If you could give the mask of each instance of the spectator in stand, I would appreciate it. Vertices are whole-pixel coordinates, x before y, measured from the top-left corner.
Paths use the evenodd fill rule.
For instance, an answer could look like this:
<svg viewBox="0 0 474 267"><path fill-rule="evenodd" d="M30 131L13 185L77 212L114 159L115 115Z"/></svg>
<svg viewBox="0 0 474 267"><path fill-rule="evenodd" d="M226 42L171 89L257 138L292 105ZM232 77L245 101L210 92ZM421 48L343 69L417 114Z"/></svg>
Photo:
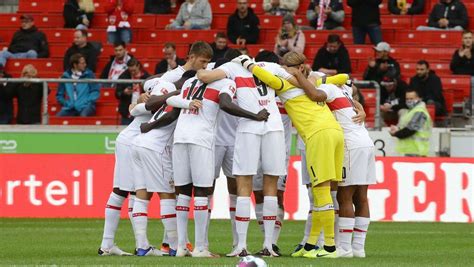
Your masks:
<svg viewBox="0 0 474 267"><path fill-rule="evenodd" d="M312 67L313 70L325 73L327 75L334 75L340 73L352 73L351 63L348 51L340 39L339 35L335 34L329 34L325 45L319 49L314 59Z"/></svg>
<svg viewBox="0 0 474 267"><path fill-rule="evenodd" d="M282 25L277 36L275 37L276 41L274 49L274 53L281 57L288 52L293 51L300 53L304 53L305 43L305 38L304 33L300 30L296 24L294 17L289 14L283 18Z"/></svg>
<svg viewBox="0 0 474 267"><path fill-rule="evenodd" d="M144 5L144 13L153 14L167 14L171 13L171 1L169 0L145 0Z"/></svg>
<svg viewBox="0 0 474 267"><path fill-rule="evenodd" d="M218 32L215 37L215 41L211 44L210 44L213 50L213 56L211 60L211 62L215 62L219 59L224 57L224 55L229 48L227 45L227 38L226 34L222 32Z"/></svg>
<svg viewBox="0 0 474 267"><path fill-rule="evenodd" d="M107 31L108 42L111 44L121 41L127 44L131 42L132 36L131 26L129 20L130 16L133 14L134 8L134 0L109 0L105 7L105 10L108 16L108 20L109 24Z"/></svg>
<svg viewBox="0 0 474 267"><path fill-rule="evenodd" d="M13 101L11 96L9 87L13 85L13 84L4 83L0 83L0 124L10 124L13 117ZM0 67L0 78L12 78L12 76L5 72L4 68L1 64Z"/></svg>
<svg viewBox="0 0 474 267"><path fill-rule="evenodd" d="M12 96L17 98L18 102L18 109L16 119L17 124L41 124L41 107L43 95L43 87L41 83L30 83L26 82L24 83L13 83L11 87L12 92ZM37 69L33 65L27 63L24 67L21 74L21 78L37 78Z"/></svg>
<svg viewBox="0 0 474 267"><path fill-rule="evenodd" d="M418 94L427 105L431 104L435 105L436 116L443 116L447 114L446 110L446 106L444 97L442 93L443 90L441 80L436 74L433 70L430 70L428 61L423 60L417 61L416 71L416 75L410 79L410 88L417 90Z"/></svg>
<svg viewBox="0 0 474 267"><path fill-rule="evenodd" d="M428 22L428 26L419 26L416 30L460 30L467 29L468 23L468 15L467 10L465 6L461 1L457 0L440 0L440 3L437 3L433 8L430 14Z"/></svg>
<svg viewBox="0 0 474 267"><path fill-rule="evenodd" d="M74 40L72 46L68 48L66 52L64 57L63 64L64 70L70 69L70 59L72 55L79 53L85 57L88 68L94 72L95 72L97 63L98 57L101 51L91 43L87 41L87 31L83 30L76 30L74 33Z"/></svg>
<svg viewBox="0 0 474 267"><path fill-rule="evenodd" d="M380 84L381 85L380 100L380 105L381 115L386 125L396 124L400 115L402 115L400 111L406 109L405 100L405 94L408 89L408 84L392 73L387 73L383 78Z"/></svg>
<svg viewBox="0 0 474 267"><path fill-rule="evenodd" d="M391 48L389 44L385 42L381 42L374 47L375 53L375 59L370 59L369 64L363 76L364 80L374 80L380 82L385 74L390 72L396 77L400 77L400 67L399 63L395 59L390 56L390 52Z"/></svg>
<svg viewBox="0 0 474 267"><path fill-rule="evenodd" d="M310 22L310 26L314 29L321 30L345 30L342 25L345 17L345 14L342 1L338 0L311 0L306 13L307 20Z"/></svg>
<svg viewBox="0 0 474 267"><path fill-rule="evenodd" d="M462 44L461 48L455 51L450 64L450 68L453 74L466 75L470 75L474 77L474 58L473 33L467 30L463 32L462 37Z"/></svg>
<svg viewBox="0 0 474 267"><path fill-rule="evenodd" d="M237 0L237 8L235 12L231 15L229 17L227 24L227 35L230 41L234 44L244 47L248 44L255 44L258 42L260 30L259 27L259 21L258 17L254 13L253 9L248 7L248 0Z"/></svg>
<svg viewBox="0 0 474 267"><path fill-rule="evenodd" d="M294 15L299 5L299 0L264 0L263 3L263 8L266 14L271 15L285 16L286 14Z"/></svg>
<svg viewBox="0 0 474 267"><path fill-rule="evenodd" d="M128 125L133 119L129 112L129 105L137 102L138 98L143 91L141 85L141 81L136 83L124 84L117 84L116 89L115 95L119 102L118 110L121 116L121 125ZM148 78L150 75L142 67L141 63L137 59L133 58L127 62L128 69L120 75L119 79L125 79L140 80Z"/></svg>
<svg viewBox="0 0 474 267"><path fill-rule="evenodd" d="M432 122L428 111L425 104L418 94L416 90L411 89L406 92L406 105L409 110L401 116L397 127L393 125L390 128L390 134L399 139L396 146L397 152L405 156L411 156L424 157L428 156L430 144L429 142L432 130Z"/></svg>
<svg viewBox="0 0 474 267"><path fill-rule="evenodd" d="M247 47L241 47L237 49L242 55L249 55L249 49L248 51Z"/></svg>
<svg viewBox="0 0 474 267"><path fill-rule="evenodd" d="M34 18L30 15L21 15L20 19L21 21L21 26L20 30L16 31L9 45L8 50L0 51L0 65L5 66L7 59L12 58L47 58L49 55L49 51L47 39L45 34L39 30L34 24Z"/></svg>
<svg viewBox="0 0 474 267"><path fill-rule="evenodd" d="M117 80L121 74L127 70L127 63L133 56L128 54L125 42L119 42L114 45L114 55L110 56L110 60L104 68L100 76L101 79ZM115 88L115 83L111 85Z"/></svg>
<svg viewBox="0 0 474 267"><path fill-rule="evenodd" d="M401 15L411 15L422 14L424 10L425 4L425 0L389 0L388 5L389 12L392 14Z"/></svg>
<svg viewBox="0 0 474 267"><path fill-rule="evenodd" d="M180 6L179 12L175 20L170 24L166 26L166 29L183 29L187 30L196 29L210 29L211 24L212 20L212 14L211 7L208 0L185 0L187 1Z"/></svg>
<svg viewBox="0 0 474 267"><path fill-rule="evenodd" d="M65 23L64 28L86 29L90 26L94 13L95 9L94 4L92 0L67 0L63 8L63 16Z"/></svg>
<svg viewBox="0 0 474 267"><path fill-rule="evenodd" d="M96 83L60 83L58 89L56 96L57 101L62 107L61 111L56 116L78 116L85 117L94 115L96 111L96 102L100 95L99 91L100 85ZM83 79L96 79L95 75L91 70L87 68L86 58L82 55L78 53L71 56L70 61L70 69L65 72L64 73L61 78L68 79L82 80Z"/></svg>
<svg viewBox="0 0 474 267"><path fill-rule="evenodd" d="M382 0L347 0L348 5L352 8L352 29L354 41L354 44L365 44L365 39L367 34L369 35L371 42L375 45L382 41L382 36L379 5L382 3Z"/></svg>
<svg viewBox="0 0 474 267"><path fill-rule="evenodd" d="M174 69L178 66L184 65L186 62L185 60L178 57L176 53L176 46L174 43L168 42L164 45L163 51L164 57L161 61L156 64L155 70L155 74L162 74L170 70Z"/></svg>

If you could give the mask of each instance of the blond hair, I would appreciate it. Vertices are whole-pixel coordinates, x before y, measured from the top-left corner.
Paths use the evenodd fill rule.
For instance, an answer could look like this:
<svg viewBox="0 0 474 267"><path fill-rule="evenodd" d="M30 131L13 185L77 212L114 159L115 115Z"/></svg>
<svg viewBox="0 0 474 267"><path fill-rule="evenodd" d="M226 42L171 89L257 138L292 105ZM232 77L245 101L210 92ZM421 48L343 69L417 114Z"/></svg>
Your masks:
<svg viewBox="0 0 474 267"><path fill-rule="evenodd" d="M36 77L38 72L36 68L31 64L28 64L24 66L22 70L22 75L23 77L25 73L29 73L32 77Z"/></svg>
<svg viewBox="0 0 474 267"><path fill-rule="evenodd" d="M306 60L306 56L304 54L293 51L286 53L283 57L283 64L287 66L288 67L298 67L303 64L303 68L302 72L306 78L309 74L311 70L311 69L308 65L304 64Z"/></svg>

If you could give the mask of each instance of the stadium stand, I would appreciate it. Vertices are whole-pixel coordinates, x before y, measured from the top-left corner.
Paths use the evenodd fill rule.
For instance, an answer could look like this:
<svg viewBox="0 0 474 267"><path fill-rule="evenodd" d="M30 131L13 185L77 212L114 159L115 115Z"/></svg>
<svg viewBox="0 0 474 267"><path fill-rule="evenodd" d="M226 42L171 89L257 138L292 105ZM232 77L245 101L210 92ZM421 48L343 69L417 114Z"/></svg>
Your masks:
<svg viewBox="0 0 474 267"><path fill-rule="evenodd" d="M462 103L471 96L471 76L453 76L449 69L449 63L454 52L458 47L461 37L459 32L443 31L415 31L417 26L426 24L429 12L437 0L427 1L423 15L392 15L388 12L386 0L380 5L383 34L383 40L391 44L392 48L391 55L400 62L402 78L408 80L415 72L416 60L427 59L442 80L448 110L451 114L454 105ZM143 14L144 0L135 0L135 13L132 17L133 33L133 41L128 47L129 52L142 62L145 69L151 73L156 63L162 56L161 50L165 42L171 41L177 44L178 57L185 58L189 44L196 40L212 42L216 33L226 29L228 16L235 11L235 0L210 1L213 13L212 29L204 31L200 30L186 31L168 31L163 28L174 19L179 7L173 9L173 14L159 15ZM26 64L34 64L38 69L40 77L45 78L49 77L56 78L62 74L62 58L72 39L73 29L63 29L62 7L64 0L20 0L18 12L14 14L0 14L0 48L5 50L18 27L20 14L31 13L35 18L35 23L47 36L50 47L50 59L10 59L4 69L15 77L19 77L22 67ZM97 105L97 116L88 118L58 118L54 116L58 108L54 95L57 84L50 84L49 106L50 124L118 124L118 115L116 111L117 102L113 94L113 89L103 88L102 93ZM371 45L353 45L351 26L351 8L344 2L346 17L344 23L345 31L338 31L350 54L353 70L353 76L360 79L369 59L375 55ZM262 0L250 0L249 5L260 18L261 29L259 45L248 45L249 54L254 55L263 49L273 50L274 40L282 18L263 14ZM103 47L98 61L97 76L108 61L109 56L113 54L113 47L106 44L107 40L106 27L108 23L103 7L105 0L94 0L96 9L91 28L88 32L90 41L102 42ZM305 31L306 41L305 53L310 64L317 51L323 44L331 31L314 31ZM365 98L369 126L373 125L375 110L375 91L363 90ZM305 14L310 0L301 0L295 18L299 25L309 25ZM474 27L474 1L464 1L470 16L470 27Z"/></svg>

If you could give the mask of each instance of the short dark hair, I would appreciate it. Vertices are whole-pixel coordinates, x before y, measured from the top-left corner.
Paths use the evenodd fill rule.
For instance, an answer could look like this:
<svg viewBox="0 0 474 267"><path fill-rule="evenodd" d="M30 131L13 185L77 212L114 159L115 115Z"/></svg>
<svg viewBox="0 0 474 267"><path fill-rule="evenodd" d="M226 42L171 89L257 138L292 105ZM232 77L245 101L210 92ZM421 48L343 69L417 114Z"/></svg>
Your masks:
<svg viewBox="0 0 474 267"><path fill-rule="evenodd" d="M255 60L258 62L262 61L267 62L279 63L279 58L274 52L266 50L262 50L256 55Z"/></svg>
<svg viewBox="0 0 474 267"><path fill-rule="evenodd" d="M464 36L466 34L471 34L474 32L470 31L472 30L466 29L462 32L462 36Z"/></svg>
<svg viewBox="0 0 474 267"><path fill-rule="evenodd" d="M418 97L420 96L418 91L414 88L410 88L412 87L408 88L407 88L405 92L406 93L410 93L415 92Z"/></svg>
<svg viewBox="0 0 474 267"><path fill-rule="evenodd" d="M227 39L227 35L223 32L217 32L215 38L216 39L220 38L224 38Z"/></svg>
<svg viewBox="0 0 474 267"><path fill-rule="evenodd" d="M176 50L176 46L175 43L171 42L166 42L164 45L165 48L173 48L173 50Z"/></svg>
<svg viewBox="0 0 474 267"><path fill-rule="evenodd" d="M125 42L120 40L121 41L117 41L112 45L115 47L121 46L125 48L126 48L126 44Z"/></svg>
<svg viewBox="0 0 474 267"><path fill-rule="evenodd" d="M327 43L335 43L333 42L341 43L341 40L339 35L335 34L329 34L327 38Z"/></svg>
<svg viewBox="0 0 474 267"><path fill-rule="evenodd" d="M136 58L132 57L132 59L131 57L127 63L127 67L138 66L142 65L141 64Z"/></svg>
<svg viewBox="0 0 474 267"><path fill-rule="evenodd" d="M78 31L81 32L81 35L87 37L88 35L88 34L87 30L83 29L77 29L76 32Z"/></svg>
<svg viewBox="0 0 474 267"><path fill-rule="evenodd" d="M74 68L74 64L78 64L81 58L85 58L82 54L78 53L75 53L77 54L73 54L70 58L69 61L71 69L73 66Z"/></svg>
<svg viewBox="0 0 474 267"><path fill-rule="evenodd" d="M417 63L417 65L425 65L429 70L430 65L429 64L426 60L419 60Z"/></svg>
<svg viewBox="0 0 474 267"><path fill-rule="evenodd" d="M224 57L224 58L230 61L231 60L243 54L239 51L239 50L231 48L230 48L225 52Z"/></svg>
<svg viewBox="0 0 474 267"><path fill-rule="evenodd" d="M211 46L206 42L201 41L197 41L192 44L189 52L189 56L192 55L194 55L198 57L203 57L211 59L213 56L213 51Z"/></svg>

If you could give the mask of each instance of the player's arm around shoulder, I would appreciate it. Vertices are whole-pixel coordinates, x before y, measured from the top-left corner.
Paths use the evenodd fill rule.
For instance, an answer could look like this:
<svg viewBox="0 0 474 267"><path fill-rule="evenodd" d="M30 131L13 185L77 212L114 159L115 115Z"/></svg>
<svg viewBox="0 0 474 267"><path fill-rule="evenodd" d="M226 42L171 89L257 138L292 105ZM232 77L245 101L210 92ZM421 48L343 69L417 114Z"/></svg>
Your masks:
<svg viewBox="0 0 474 267"><path fill-rule="evenodd" d="M205 83L209 83L213 82L217 80L223 79L227 77L227 73L221 69L207 70L202 69L197 71L197 77L201 82Z"/></svg>

